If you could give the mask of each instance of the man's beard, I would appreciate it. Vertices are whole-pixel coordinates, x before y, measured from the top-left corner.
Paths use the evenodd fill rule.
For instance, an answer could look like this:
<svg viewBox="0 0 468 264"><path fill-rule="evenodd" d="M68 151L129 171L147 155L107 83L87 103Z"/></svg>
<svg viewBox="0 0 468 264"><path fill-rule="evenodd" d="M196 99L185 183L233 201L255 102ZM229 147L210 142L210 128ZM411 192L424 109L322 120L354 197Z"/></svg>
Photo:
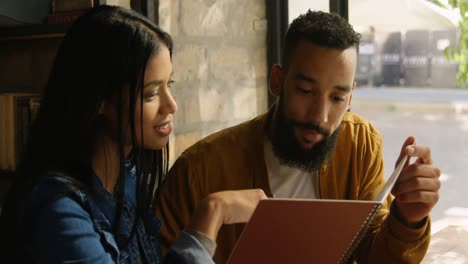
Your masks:
<svg viewBox="0 0 468 264"><path fill-rule="evenodd" d="M300 122L295 120L288 119L285 117L282 97L280 97L276 115L273 119L272 145L274 154L278 159L281 164L301 169L309 172L318 171L321 167L329 158L336 145L341 125L332 133L327 129L323 128L318 125L311 123ZM300 143L295 136L294 131L295 127L314 131L324 136L323 140L315 144L311 149L307 150L303 149Z"/></svg>

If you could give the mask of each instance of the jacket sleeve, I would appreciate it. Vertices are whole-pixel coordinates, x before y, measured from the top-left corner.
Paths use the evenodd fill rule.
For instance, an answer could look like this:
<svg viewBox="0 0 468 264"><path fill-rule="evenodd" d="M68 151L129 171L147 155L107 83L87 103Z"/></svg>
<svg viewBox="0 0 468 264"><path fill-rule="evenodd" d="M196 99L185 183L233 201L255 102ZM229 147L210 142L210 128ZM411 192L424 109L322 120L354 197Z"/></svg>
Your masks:
<svg viewBox="0 0 468 264"><path fill-rule="evenodd" d="M202 243L198 239L186 231L184 229L172 245L165 257L163 263L166 264L183 264L187 263L194 264L207 264L214 263L212 257L206 250Z"/></svg>
<svg viewBox="0 0 468 264"><path fill-rule="evenodd" d="M72 199L65 196L56 200L42 210L38 218L36 235L32 238L33 252L37 263L62 263L66 262L81 263L115 263L110 254L104 248L101 242L99 234L95 231L91 217L81 206Z"/></svg>
<svg viewBox="0 0 468 264"><path fill-rule="evenodd" d="M184 228L189 224L191 217L197 206L200 199L199 189L196 183L192 178L192 174L196 168L190 168L189 160L185 155L181 155L176 161L168 173L162 187L161 194L158 200L156 208L158 217L162 220L161 239L161 245L163 254L166 254L171 246Z"/></svg>
<svg viewBox="0 0 468 264"><path fill-rule="evenodd" d="M360 246L357 252L357 257L358 263L415 263L420 263L424 257L430 242L430 222L428 218L425 223L420 229L411 229L405 226L401 223L385 208L381 209L371 227L369 233Z"/></svg>
<svg viewBox="0 0 468 264"><path fill-rule="evenodd" d="M394 216L390 209L392 201L391 194L378 213L375 219L371 224L369 232L360 245L355 253L355 258L358 263L420 263L426 253L430 240L430 222L428 218L425 223L420 229L412 229L404 225L397 219ZM381 139L380 134L377 140L372 140L370 153L363 153L362 157L364 157L366 166L362 171L362 175L365 175L361 187L359 199L366 200L374 199L383 186L384 182L382 148Z"/></svg>

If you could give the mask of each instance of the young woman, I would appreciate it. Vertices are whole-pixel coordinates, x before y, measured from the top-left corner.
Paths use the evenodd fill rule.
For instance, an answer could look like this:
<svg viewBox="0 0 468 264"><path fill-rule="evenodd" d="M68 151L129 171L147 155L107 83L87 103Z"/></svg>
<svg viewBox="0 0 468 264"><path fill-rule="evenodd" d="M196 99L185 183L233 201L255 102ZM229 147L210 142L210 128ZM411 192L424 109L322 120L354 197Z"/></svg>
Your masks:
<svg viewBox="0 0 468 264"><path fill-rule="evenodd" d="M168 164L168 138L172 129L172 117L178 108L170 92L172 69L172 41L169 35L137 13L119 7L99 6L78 19L67 33L58 51L47 86L43 92L41 106L25 152L19 166L17 181L11 189L2 213L2 259L9 263L210 263L218 230L222 224L247 222L259 200L266 197L261 190L228 191L211 194L201 203L189 227L182 232L165 259L161 256L157 238L161 224L154 214L154 207Z"/></svg>

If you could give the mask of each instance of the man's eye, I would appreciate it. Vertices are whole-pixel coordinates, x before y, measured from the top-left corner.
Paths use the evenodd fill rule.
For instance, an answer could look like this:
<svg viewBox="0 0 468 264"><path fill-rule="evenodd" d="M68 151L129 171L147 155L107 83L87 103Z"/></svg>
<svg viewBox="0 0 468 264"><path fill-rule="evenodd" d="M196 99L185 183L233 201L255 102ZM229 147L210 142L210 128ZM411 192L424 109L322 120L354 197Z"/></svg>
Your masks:
<svg viewBox="0 0 468 264"><path fill-rule="evenodd" d="M345 101L345 98L343 98L345 97L335 96L334 95L333 100L337 102L341 102Z"/></svg>

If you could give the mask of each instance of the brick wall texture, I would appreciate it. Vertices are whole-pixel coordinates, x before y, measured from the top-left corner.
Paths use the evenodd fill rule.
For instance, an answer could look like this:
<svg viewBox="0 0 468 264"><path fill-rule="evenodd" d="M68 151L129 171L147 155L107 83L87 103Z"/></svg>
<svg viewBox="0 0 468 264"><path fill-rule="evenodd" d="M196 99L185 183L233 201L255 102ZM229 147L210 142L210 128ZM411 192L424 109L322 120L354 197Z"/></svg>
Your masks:
<svg viewBox="0 0 468 264"><path fill-rule="evenodd" d="M266 9L264 0L159 0L159 25L173 36L175 45L173 61L175 83L173 87L173 92L180 110L175 114L174 131L171 149L171 159L177 158L185 149L202 138L214 132L249 119L267 110L267 84L266 31Z"/></svg>

